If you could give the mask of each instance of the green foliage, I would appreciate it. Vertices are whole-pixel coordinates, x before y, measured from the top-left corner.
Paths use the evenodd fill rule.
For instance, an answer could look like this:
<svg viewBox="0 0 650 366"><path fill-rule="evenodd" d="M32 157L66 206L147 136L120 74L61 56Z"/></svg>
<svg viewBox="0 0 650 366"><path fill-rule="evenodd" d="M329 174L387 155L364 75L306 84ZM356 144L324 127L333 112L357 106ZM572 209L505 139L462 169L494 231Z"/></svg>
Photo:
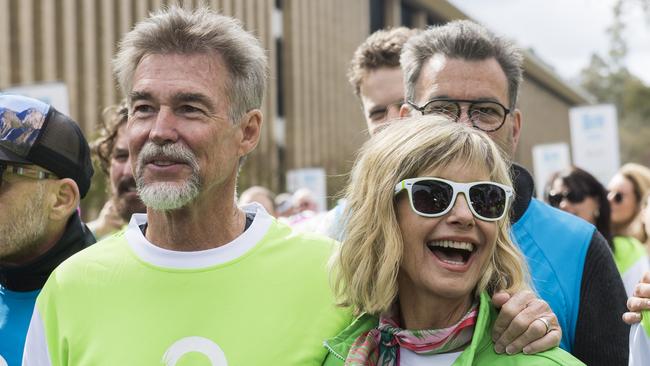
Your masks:
<svg viewBox="0 0 650 366"><path fill-rule="evenodd" d="M625 27L625 12L643 10L648 20L648 28L650 32L650 0L618 0L613 7L614 22L607 30L610 43L610 49L606 57L597 54L593 54L589 65L581 71L580 79L582 87L593 95L601 103L610 103L616 105L618 111L619 125L619 134L622 162L634 161L650 167L650 150L648 146L650 139L650 87L628 70L625 65L625 59L628 49L623 34Z"/></svg>

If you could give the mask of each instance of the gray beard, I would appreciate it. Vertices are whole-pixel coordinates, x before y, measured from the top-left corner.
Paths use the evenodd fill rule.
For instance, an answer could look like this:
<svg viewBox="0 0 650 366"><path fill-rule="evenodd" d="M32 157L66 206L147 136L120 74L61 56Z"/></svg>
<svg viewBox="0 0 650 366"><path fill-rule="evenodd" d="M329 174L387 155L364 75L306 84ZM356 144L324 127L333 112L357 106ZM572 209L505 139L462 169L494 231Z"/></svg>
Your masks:
<svg viewBox="0 0 650 366"><path fill-rule="evenodd" d="M0 261L10 261L14 258L24 257L37 250L40 244L40 240L44 237L46 232L48 221L47 217L49 212L43 208L43 204L45 196L45 188L42 182L37 182L37 189L30 194L24 204L17 206L10 222L0 223Z"/></svg>
<svg viewBox="0 0 650 366"><path fill-rule="evenodd" d="M178 209L184 207L197 198L201 189L201 183L199 175L199 167L195 156L190 149L180 144L175 144L157 145L151 142L147 142L143 147L138 157L136 168L136 190L141 200L147 208L159 211L166 211ZM191 168L192 172L190 176L187 180L180 184L165 182L159 182L145 183L144 178L144 163L147 159L157 156L169 157L188 164Z"/></svg>
<svg viewBox="0 0 650 366"><path fill-rule="evenodd" d="M160 211L166 211L178 209L184 207L194 200L198 195L200 191L200 183L196 175L192 174L190 178L181 185L166 182L162 182L145 184L142 179L137 179L137 191L144 204L149 208Z"/></svg>

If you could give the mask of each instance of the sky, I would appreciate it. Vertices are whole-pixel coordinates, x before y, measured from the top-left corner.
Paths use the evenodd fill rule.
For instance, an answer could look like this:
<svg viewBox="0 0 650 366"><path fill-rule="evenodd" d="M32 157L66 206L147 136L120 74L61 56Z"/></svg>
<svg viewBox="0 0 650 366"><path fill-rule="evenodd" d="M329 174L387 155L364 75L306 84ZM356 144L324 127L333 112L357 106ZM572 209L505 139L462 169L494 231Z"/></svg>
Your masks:
<svg viewBox="0 0 650 366"><path fill-rule="evenodd" d="M609 39L605 31L612 23L612 10L615 0L449 0L457 7L471 18L483 24L495 32L513 39L523 48L532 48L534 53L566 80L575 80L581 70L588 65L592 54L597 53L606 57L609 47ZM623 19L626 25L624 35L628 48L626 64L630 71L650 86L650 25L636 0L629 0L628 5L624 8Z"/></svg>

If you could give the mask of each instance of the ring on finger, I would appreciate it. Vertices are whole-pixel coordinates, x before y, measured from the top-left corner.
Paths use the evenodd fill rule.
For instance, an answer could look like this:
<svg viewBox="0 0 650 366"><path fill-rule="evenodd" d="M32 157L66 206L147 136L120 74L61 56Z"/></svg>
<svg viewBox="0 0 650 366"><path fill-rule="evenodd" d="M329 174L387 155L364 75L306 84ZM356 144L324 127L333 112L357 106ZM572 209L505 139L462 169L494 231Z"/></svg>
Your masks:
<svg viewBox="0 0 650 366"><path fill-rule="evenodd" d="M549 322L546 318L542 317L541 317L534 319L537 320L538 320L544 323L545 327L545 334L547 334L551 331L551 327Z"/></svg>

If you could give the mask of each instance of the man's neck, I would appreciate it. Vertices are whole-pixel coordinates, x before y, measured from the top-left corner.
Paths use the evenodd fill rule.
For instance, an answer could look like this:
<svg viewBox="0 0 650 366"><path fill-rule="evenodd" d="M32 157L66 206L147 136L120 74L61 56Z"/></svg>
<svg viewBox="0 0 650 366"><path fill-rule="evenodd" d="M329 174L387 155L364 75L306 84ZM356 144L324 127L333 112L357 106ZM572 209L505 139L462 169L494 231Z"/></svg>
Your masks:
<svg viewBox="0 0 650 366"><path fill-rule="evenodd" d="M222 195L212 195L206 199L208 193L204 192L186 207L177 210L167 211L155 211L148 208L147 215L147 223L146 237L151 243L165 249L177 251L195 251L211 249L227 244L240 235L244 231L245 223L245 213L236 206L233 193Z"/></svg>

